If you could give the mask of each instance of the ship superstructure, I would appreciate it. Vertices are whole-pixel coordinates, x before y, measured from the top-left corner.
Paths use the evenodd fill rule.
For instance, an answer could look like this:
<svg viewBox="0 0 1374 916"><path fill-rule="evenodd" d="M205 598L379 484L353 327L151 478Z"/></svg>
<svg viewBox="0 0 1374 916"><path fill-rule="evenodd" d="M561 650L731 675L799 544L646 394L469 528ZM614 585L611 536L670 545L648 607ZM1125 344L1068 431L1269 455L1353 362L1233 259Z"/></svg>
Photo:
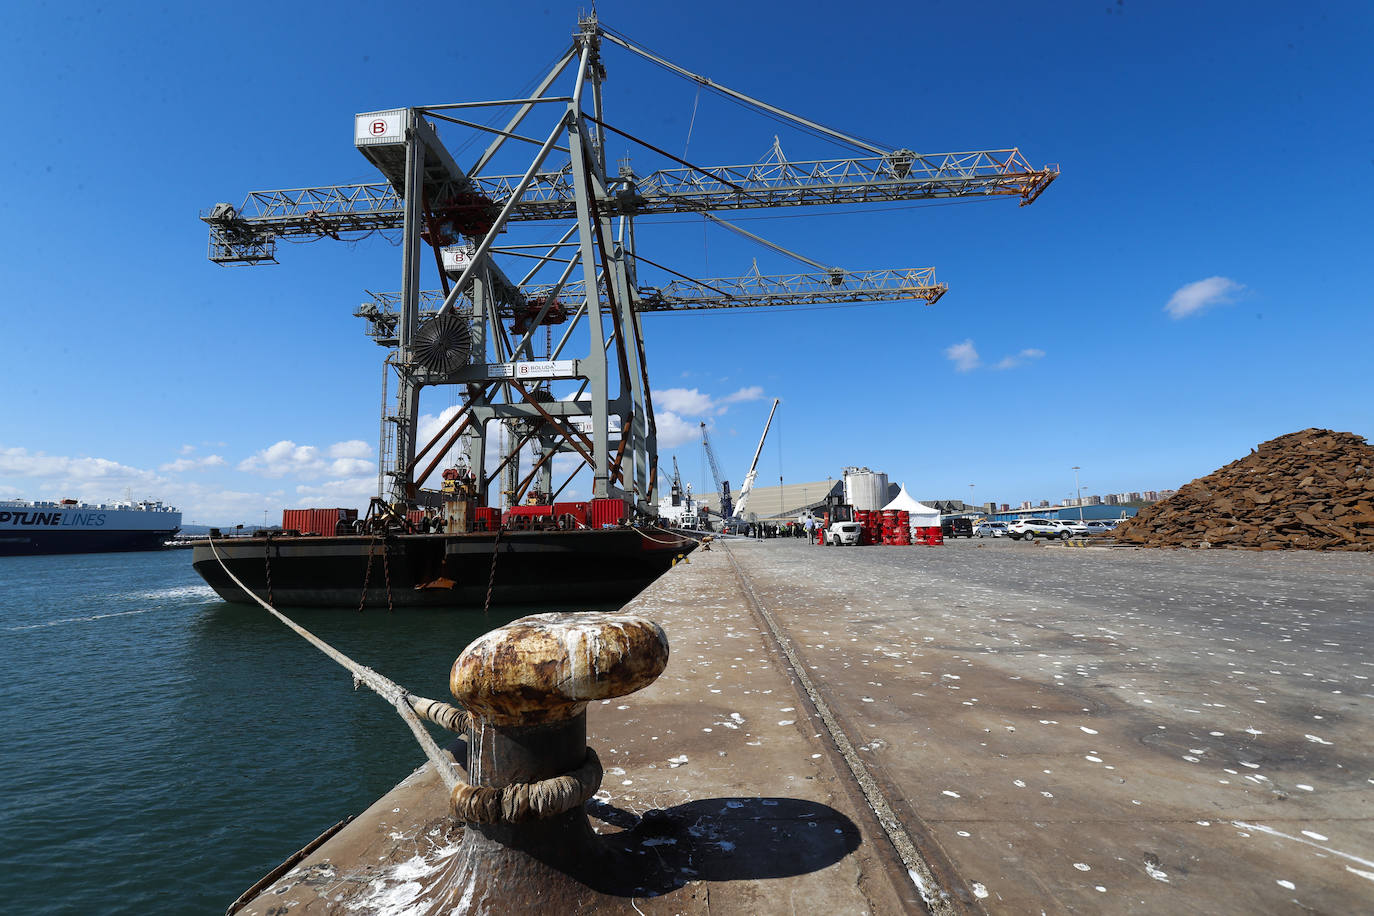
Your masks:
<svg viewBox="0 0 1374 916"><path fill-rule="evenodd" d="M182 516L179 510L165 505L160 501L149 500L88 504L69 499L57 501L16 500L0 500L0 556L150 550L160 549L165 541L179 530Z"/></svg>

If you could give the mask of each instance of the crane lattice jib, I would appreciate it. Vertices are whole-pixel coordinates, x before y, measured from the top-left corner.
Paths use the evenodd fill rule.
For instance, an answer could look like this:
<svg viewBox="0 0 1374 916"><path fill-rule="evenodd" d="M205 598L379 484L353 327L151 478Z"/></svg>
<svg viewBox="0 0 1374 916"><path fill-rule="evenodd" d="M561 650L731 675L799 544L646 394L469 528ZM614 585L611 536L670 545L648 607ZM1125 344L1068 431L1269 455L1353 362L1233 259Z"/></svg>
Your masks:
<svg viewBox="0 0 1374 916"><path fill-rule="evenodd" d="M781 275L747 275L742 277L690 281L675 280L661 287L641 289L637 311L646 312L725 308L745 308L920 300L932 305L948 290L948 285L934 281L934 268L904 270L877 270L845 273L837 284L833 275L821 273L800 273Z"/></svg>
<svg viewBox="0 0 1374 916"><path fill-rule="evenodd" d="M936 282L933 268L845 271L839 284L830 273L800 273L777 275L747 275L742 277L672 282L662 287L641 289L634 305L635 311L655 313L730 308L753 308L853 304L911 300L921 300L933 305L948 289L947 284ZM399 292L369 293L372 300L360 306L354 315L369 320L368 334L383 344L394 345L400 302ZM438 289L421 291L418 311L422 321L435 316L443 302L445 294ZM528 285L519 290L528 301L542 301L554 288L548 285ZM559 297L574 302L583 299L582 282L569 282L560 288ZM470 314L470 306L461 296L456 309L459 314ZM515 318L514 309L504 306L499 310L503 318Z"/></svg>
<svg viewBox="0 0 1374 916"><path fill-rule="evenodd" d="M924 155L901 151L882 157L800 161L774 161L733 167L664 169L613 187L610 200L602 204L610 214L653 214L813 205L834 205L953 198L1019 197L1021 205L1032 203L1059 174L1058 167L1032 168L1016 149ZM211 226L210 259L221 262L271 260L271 240L279 236L325 237L400 228L404 202L389 183L377 183L251 192L238 208L221 203L200 215ZM572 219L577 215L572 177L561 171L536 175L509 215L512 221ZM450 195L478 193L501 207L521 180L519 176L478 177L431 190L431 206L440 207Z"/></svg>

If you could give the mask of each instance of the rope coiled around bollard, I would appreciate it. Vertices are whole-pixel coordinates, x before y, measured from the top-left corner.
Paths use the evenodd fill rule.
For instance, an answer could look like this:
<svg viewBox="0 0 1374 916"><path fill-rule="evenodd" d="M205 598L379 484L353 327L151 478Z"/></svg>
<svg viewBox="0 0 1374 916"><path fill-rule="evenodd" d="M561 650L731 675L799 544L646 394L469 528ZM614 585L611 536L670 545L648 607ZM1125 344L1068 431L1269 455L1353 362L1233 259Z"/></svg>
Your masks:
<svg viewBox="0 0 1374 916"><path fill-rule="evenodd" d="M513 784L502 788L482 787L461 783L453 788L450 795L450 804L455 817L465 822L482 824L515 823L549 818L582 806L599 790L603 774L603 768L594 750L589 747L583 764L575 771L533 783Z"/></svg>

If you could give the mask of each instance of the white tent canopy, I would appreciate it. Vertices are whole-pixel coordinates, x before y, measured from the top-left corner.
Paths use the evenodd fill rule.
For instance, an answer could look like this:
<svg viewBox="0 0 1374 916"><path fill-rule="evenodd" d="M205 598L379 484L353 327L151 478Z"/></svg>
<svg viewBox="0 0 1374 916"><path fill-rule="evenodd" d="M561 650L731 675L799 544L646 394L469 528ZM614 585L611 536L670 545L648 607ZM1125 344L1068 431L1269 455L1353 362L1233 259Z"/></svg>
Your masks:
<svg viewBox="0 0 1374 916"><path fill-rule="evenodd" d="M903 484L898 495L884 507L882 511L893 510L904 510L908 512L910 517L910 524L911 528L930 527L939 527L941 522L939 510L921 503L910 496L906 490Z"/></svg>

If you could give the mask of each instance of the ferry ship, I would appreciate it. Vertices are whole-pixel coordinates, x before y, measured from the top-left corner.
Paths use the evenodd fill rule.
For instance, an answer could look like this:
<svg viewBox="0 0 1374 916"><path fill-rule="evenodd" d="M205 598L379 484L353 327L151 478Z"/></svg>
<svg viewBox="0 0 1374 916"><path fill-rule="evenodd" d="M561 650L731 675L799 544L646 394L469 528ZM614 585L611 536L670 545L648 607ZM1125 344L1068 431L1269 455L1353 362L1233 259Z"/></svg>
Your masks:
<svg viewBox="0 0 1374 916"><path fill-rule="evenodd" d="M179 531L182 516L179 510L164 505L159 501L123 501L107 504L87 504L68 499L57 501L0 500L0 556L154 550L162 548L164 541Z"/></svg>

